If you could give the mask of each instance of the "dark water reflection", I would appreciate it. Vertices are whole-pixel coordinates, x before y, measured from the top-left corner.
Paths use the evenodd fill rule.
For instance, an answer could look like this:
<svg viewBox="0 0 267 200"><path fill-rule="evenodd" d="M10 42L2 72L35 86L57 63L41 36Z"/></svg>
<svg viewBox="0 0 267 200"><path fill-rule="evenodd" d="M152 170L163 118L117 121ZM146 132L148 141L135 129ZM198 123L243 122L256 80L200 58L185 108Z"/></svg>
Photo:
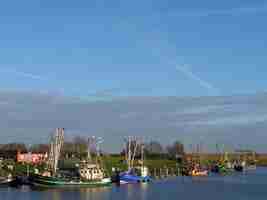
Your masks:
<svg viewBox="0 0 267 200"><path fill-rule="evenodd" d="M114 186L114 187L90 189L70 189L66 190L60 189L53 189L41 191L32 191L29 187L24 187L20 189L4 188L0 188L0 200L73 200L71 199L80 200L138 200L152 199L154 200L177 199L194 200L199 199L210 200L208 199L225 200L267 200L267 168L260 168L255 171L251 171L245 174L234 174L230 176L225 176L197 177L198 178L180 177L164 181L157 181L153 183L145 185L125 185L118 187Z"/></svg>

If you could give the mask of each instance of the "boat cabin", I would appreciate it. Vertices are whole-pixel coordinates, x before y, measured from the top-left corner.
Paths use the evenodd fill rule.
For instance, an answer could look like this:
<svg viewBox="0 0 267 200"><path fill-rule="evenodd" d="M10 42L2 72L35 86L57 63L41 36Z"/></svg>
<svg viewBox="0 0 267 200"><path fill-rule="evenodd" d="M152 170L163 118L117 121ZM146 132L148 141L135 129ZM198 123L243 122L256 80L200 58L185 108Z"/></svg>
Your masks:
<svg viewBox="0 0 267 200"><path fill-rule="evenodd" d="M90 180L100 180L104 178L104 171L98 164L94 164L82 163L79 170L80 177L83 179Z"/></svg>

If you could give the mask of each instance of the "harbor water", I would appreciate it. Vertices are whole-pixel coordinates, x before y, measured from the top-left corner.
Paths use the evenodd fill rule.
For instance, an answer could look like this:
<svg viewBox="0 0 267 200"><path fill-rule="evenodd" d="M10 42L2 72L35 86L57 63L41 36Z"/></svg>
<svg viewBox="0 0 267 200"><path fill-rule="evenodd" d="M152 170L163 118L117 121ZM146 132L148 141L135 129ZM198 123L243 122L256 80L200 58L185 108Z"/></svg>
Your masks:
<svg viewBox="0 0 267 200"><path fill-rule="evenodd" d="M148 199L155 200L178 199L191 200L201 199L210 200L240 200L238 199L247 200L267 200L267 191L266 187L267 183L267 168L259 168L253 171L253 170L242 173L237 173L227 176L212 175L207 177L178 177L165 180L157 180L152 183L146 184L139 184L115 186L103 188L87 189L89 188L75 189L58 189L34 190L24 185L22 188L0 188L0 200L74 200L122 200L144 200Z"/></svg>

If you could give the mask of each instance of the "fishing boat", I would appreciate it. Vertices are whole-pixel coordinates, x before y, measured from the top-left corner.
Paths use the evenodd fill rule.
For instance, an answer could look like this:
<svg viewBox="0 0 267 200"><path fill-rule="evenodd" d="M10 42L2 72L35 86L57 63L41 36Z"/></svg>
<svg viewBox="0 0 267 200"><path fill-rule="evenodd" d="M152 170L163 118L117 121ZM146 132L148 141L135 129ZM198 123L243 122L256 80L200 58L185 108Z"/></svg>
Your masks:
<svg viewBox="0 0 267 200"><path fill-rule="evenodd" d="M240 167L241 167L243 171L256 170L257 168L256 163L255 162L251 162L243 161L240 163Z"/></svg>
<svg viewBox="0 0 267 200"><path fill-rule="evenodd" d="M6 177L0 177L0 187L4 187L11 186L16 182L16 179L11 176L13 175L10 174Z"/></svg>
<svg viewBox="0 0 267 200"><path fill-rule="evenodd" d="M69 187L97 187L108 186L112 183L111 182L110 178L104 178L104 177L97 179L94 178L90 179L71 178L61 177L51 176L47 176L35 174L31 176L31 181L33 184L33 186L42 187L64 187L62 188Z"/></svg>
<svg viewBox="0 0 267 200"><path fill-rule="evenodd" d="M257 162L256 157L256 153L254 151L248 150L237 150L236 153L238 156L238 160L236 161L235 170L240 172L250 170L256 170L257 166L256 165Z"/></svg>
<svg viewBox="0 0 267 200"><path fill-rule="evenodd" d="M223 154L224 155L220 156L221 158L212 165L211 170L212 173L222 174L224 175L233 171L234 170L234 166L232 162L231 162L229 158L229 154L228 152L224 150ZM219 155L217 156L219 157Z"/></svg>
<svg viewBox="0 0 267 200"><path fill-rule="evenodd" d="M41 175L35 174L31 176L31 180L34 185L34 186L49 187L94 187L109 186L111 183L111 179L106 176L104 170L99 166L101 165L89 163L88 161L82 161L79 166L78 171L79 175L75 177L71 176L60 176L60 173L57 174L57 176L51 176L51 174L46 172Z"/></svg>
<svg viewBox="0 0 267 200"><path fill-rule="evenodd" d="M147 167L143 167L145 168L141 169L141 176L136 173L136 172L132 170L125 172L120 173L120 184L137 183L147 183L151 181L151 177L149 176L148 175L148 171Z"/></svg>
<svg viewBox="0 0 267 200"><path fill-rule="evenodd" d="M252 163L248 163L245 167L245 170L256 170L257 168L257 166L255 162L250 162Z"/></svg>
<svg viewBox="0 0 267 200"><path fill-rule="evenodd" d="M149 172L148 168L144 165L144 144L137 139L138 138L128 137L125 144L125 157L127 162L128 170L119 174L119 180L120 184L142 183L147 183L151 181L152 180L150 176L149 177ZM141 166L139 167L134 167L136 153L138 148L140 149L141 153L141 160L140 162Z"/></svg>
<svg viewBox="0 0 267 200"><path fill-rule="evenodd" d="M212 165L210 170L212 173L219 174L224 174L228 172L228 170L225 164L223 163L220 163Z"/></svg>
<svg viewBox="0 0 267 200"><path fill-rule="evenodd" d="M257 168L256 152L252 151L244 151L244 161L243 159L242 165L245 171L246 170L256 170Z"/></svg>
<svg viewBox="0 0 267 200"><path fill-rule="evenodd" d="M238 164L234 165L234 170L237 172L243 172L244 169L242 165L241 164Z"/></svg>
<svg viewBox="0 0 267 200"><path fill-rule="evenodd" d="M78 176L66 176L59 172L57 166L60 153L63 143L64 133L64 129L57 129L56 135L52 140L50 146L50 150L48 162L49 169L41 174L32 174L30 177L30 181L33 186L42 187L61 187L65 188L66 187L98 187L107 186L111 184L111 179L107 177L103 169L99 163L94 162L90 159L83 161L78 165Z"/></svg>
<svg viewBox="0 0 267 200"><path fill-rule="evenodd" d="M207 176L209 175L209 171L206 169L201 168L199 164L195 164L191 171L190 170L190 175L193 176Z"/></svg>
<svg viewBox="0 0 267 200"><path fill-rule="evenodd" d="M193 152L192 155L192 162L190 167L189 174L192 176L207 176L209 175L209 171L204 167L203 166L203 160L201 155L203 154L200 153L201 149L201 145L197 145L196 152L197 153Z"/></svg>
<svg viewBox="0 0 267 200"><path fill-rule="evenodd" d="M195 176L208 176L209 173L208 170L192 170L192 174L190 175Z"/></svg>

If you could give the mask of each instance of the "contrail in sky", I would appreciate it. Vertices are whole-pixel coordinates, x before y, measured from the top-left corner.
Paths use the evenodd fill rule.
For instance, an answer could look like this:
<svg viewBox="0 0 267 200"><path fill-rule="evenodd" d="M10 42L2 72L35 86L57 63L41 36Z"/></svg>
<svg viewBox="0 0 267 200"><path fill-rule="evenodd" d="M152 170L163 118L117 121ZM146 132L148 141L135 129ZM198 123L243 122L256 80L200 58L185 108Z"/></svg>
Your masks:
<svg viewBox="0 0 267 200"><path fill-rule="evenodd" d="M17 69L6 69L2 70L2 71L15 74L16 75L23 77L28 78L35 80L47 80L47 79L41 76L26 72L15 70Z"/></svg>
<svg viewBox="0 0 267 200"><path fill-rule="evenodd" d="M202 79L193 73L193 72L186 68L182 66L178 65L177 67L176 65L176 69L181 72L187 76L191 79L199 83L200 86L214 93L219 93L219 89L215 87L210 83Z"/></svg>
<svg viewBox="0 0 267 200"><path fill-rule="evenodd" d="M28 78L36 80L47 80L45 78L38 75L32 74L33 73L28 73L20 71L14 71L15 74Z"/></svg>
<svg viewBox="0 0 267 200"><path fill-rule="evenodd" d="M169 13L169 16L189 17L201 17L216 16L229 15L227 16L236 15L249 14L262 13L267 12L267 5L265 4L261 5L259 5L248 7L239 7L227 9L218 10L214 10L190 11L184 11L173 13Z"/></svg>

